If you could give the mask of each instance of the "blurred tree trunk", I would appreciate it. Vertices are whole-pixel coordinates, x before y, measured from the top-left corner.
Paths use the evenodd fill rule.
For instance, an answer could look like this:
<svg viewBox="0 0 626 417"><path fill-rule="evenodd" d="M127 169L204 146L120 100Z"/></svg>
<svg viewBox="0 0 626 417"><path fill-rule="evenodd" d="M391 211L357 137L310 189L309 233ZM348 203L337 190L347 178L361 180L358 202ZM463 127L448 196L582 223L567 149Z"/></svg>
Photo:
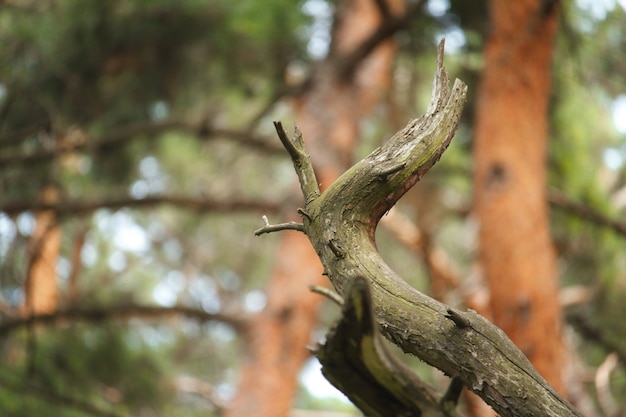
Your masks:
<svg viewBox="0 0 626 417"><path fill-rule="evenodd" d="M557 391L565 392L563 372L565 362L562 334L561 310L558 299L558 277L555 254L549 231L548 206L546 198L546 155L548 135L548 106L551 88L551 61L558 17L558 1L526 0L515 2L491 0L489 4L491 19L491 32L485 50L485 67L478 95L474 145L475 171L474 175L475 193L474 209L480 223L479 236L480 262L490 293L489 314L529 358L535 367Z"/></svg>
<svg viewBox="0 0 626 417"><path fill-rule="evenodd" d="M277 254L274 270L267 293L267 307L250 323L248 337L248 357L242 368L237 394L225 416L279 417L288 415L297 387L297 378L304 361L311 355L305 347L310 343L322 297L310 293L309 285L328 285L328 280L322 275L323 269L316 253L305 235L294 232L283 232ZM381 98L388 89L396 47L392 41L386 41L377 46L368 56L358 62L352 73L345 73L345 57L375 30L383 19L377 2L370 0L352 0L338 3L329 55L313 71L310 88L295 100L296 121L301 129L323 190L350 166L359 131L359 122ZM403 0L389 1L393 13L402 8ZM296 206L288 208L295 214Z"/></svg>
<svg viewBox="0 0 626 417"><path fill-rule="evenodd" d="M30 256L28 272L25 283L25 296L23 310L24 315L31 315L53 313L57 308L59 296L56 275L56 265L60 250L61 234L55 211L45 210L35 213L35 228L29 243ZM54 204L58 199L58 190L52 186L43 187L39 197L43 203Z"/></svg>

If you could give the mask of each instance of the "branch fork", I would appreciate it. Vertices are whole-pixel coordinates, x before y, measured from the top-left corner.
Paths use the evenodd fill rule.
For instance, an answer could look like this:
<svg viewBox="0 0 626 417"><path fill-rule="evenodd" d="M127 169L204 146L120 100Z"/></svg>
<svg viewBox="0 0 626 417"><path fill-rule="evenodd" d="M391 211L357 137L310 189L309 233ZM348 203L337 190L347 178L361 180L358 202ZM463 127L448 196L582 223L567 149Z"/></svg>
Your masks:
<svg viewBox="0 0 626 417"><path fill-rule="evenodd" d="M352 167L320 194L310 158L305 152L301 132L297 129L290 140L278 121L275 126L280 139L290 155L304 195L303 224L268 225L256 232L272 229L296 229L306 234L320 257L325 271L338 294L345 300L342 319L329 333L327 342L318 354L325 375L370 416L384 415L387 410L376 408L376 400L398 405L396 415L421 415L425 409L436 410L432 415L454 415L454 406L461 385L471 389L503 416L581 416L574 408L549 386L503 332L473 311L459 312L417 291L394 273L377 252L374 240L378 220L439 160L457 129L467 92L466 84L457 79L450 90L448 75L443 66L443 41L439 47L438 59L430 104L425 115L411 121L388 141ZM438 409L433 402L430 393L414 375L409 376L395 358L379 347L378 332L401 348L453 377L449 393L442 397ZM416 404L406 400L406 393L419 391L429 398ZM360 347L355 351L346 353L350 345ZM341 325L347 320L355 326Z"/></svg>

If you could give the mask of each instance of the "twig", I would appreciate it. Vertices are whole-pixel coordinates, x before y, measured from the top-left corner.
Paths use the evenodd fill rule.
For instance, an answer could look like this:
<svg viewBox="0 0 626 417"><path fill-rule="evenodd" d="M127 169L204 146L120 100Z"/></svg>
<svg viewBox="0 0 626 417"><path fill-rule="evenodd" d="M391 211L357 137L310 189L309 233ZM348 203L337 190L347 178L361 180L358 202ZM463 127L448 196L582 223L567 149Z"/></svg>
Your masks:
<svg viewBox="0 0 626 417"><path fill-rule="evenodd" d="M317 293L336 303L336 304L343 307L344 299L339 294L332 290L328 288L316 285L311 285L309 288L312 292Z"/></svg>
<svg viewBox="0 0 626 417"><path fill-rule="evenodd" d="M305 233L304 225L300 223L295 222L291 222L271 225L272 224L267 224L263 227L256 230L254 233L255 236L259 236L263 234L286 230L295 230L300 232Z"/></svg>

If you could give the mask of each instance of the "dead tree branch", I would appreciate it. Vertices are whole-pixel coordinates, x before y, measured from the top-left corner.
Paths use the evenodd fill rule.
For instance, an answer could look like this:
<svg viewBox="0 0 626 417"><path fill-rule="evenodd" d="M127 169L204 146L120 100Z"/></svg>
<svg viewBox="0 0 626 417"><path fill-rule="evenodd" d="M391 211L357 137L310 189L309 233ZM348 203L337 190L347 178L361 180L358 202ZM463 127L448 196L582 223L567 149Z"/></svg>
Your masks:
<svg viewBox="0 0 626 417"><path fill-rule="evenodd" d="M440 46L431 102L426 114L412 121L388 141L346 172L318 197L306 202L303 221L305 231L325 267L325 271L338 293L346 298L347 290L356 276L365 277L370 284L376 320L382 334L405 351L438 368L477 394L503 416L581 416L578 412L541 377L523 354L502 331L473 311L456 311L414 289L392 271L380 256L375 246L375 230L380 219L438 160L450 142L457 128L467 93L467 86L457 79L450 91L448 75L443 66L443 42ZM302 169L293 164L297 172ZM303 148L300 153L306 155Z"/></svg>

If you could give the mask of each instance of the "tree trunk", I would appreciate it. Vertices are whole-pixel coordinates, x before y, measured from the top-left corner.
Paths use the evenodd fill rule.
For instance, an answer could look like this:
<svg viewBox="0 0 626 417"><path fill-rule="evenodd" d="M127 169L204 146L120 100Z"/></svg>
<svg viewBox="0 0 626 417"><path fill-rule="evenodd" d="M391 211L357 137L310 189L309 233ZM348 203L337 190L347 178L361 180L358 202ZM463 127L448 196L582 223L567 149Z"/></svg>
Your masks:
<svg viewBox="0 0 626 417"><path fill-rule="evenodd" d="M303 363L310 355L305 346L311 343L310 337L317 318L317 313L323 298L309 291L309 285L328 285L328 280L322 275L323 269L316 253L306 236L296 232L288 232L282 237L273 274L267 291L268 301L266 308L252 320L248 337L249 355L242 369L237 394L225 416L279 417L288 415L297 387L297 377ZM336 24L329 56L319 64L311 79L312 87L294 101L296 120L307 139L307 147L317 163L315 169L323 190L350 166L359 131L359 122L379 100L390 84L392 63L396 48L392 41L386 41L377 46L367 57L358 63L352 76L345 77L343 58L352 51L377 28L381 21L381 12L371 0L351 0L340 4L336 17ZM402 0L393 0L391 9L401 9ZM295 214L296 206L291 211Z"/></svg>
<svg viewBox="0 0 626 417"><path fill-rule="evenodd" d="M53 313L57 308L59 296L56 278L56 264L59 256L61 235L60 228L57 223L57 217L55 212L51 210L45 210L35 213L35 229L30 239L29 249L30 253L29 268L25 284L25 299L23 309L24 315L32 315ZM42 203L54 204L58 199L58 190L51 186L43 188L41 195Z"/></svg>
<svg viewBox="0 0 626 417"><path fill-rule="evenodd" d="M522 350L542 375L561 393L565 388L562 373L564 366L561 312L558 300L558 278L555 253L549 231L548 206L546 196L546 154L548 135L548 105L550 93L551 60L557 24L558 4L553 1L525 0L514 2L490 0L492 31L485 50L485 67L478 95L474 144L475 172L474 176L475 192L474 210L480 223L479 242L481 267L490 289L490 308L493 319Z"/></svg>

